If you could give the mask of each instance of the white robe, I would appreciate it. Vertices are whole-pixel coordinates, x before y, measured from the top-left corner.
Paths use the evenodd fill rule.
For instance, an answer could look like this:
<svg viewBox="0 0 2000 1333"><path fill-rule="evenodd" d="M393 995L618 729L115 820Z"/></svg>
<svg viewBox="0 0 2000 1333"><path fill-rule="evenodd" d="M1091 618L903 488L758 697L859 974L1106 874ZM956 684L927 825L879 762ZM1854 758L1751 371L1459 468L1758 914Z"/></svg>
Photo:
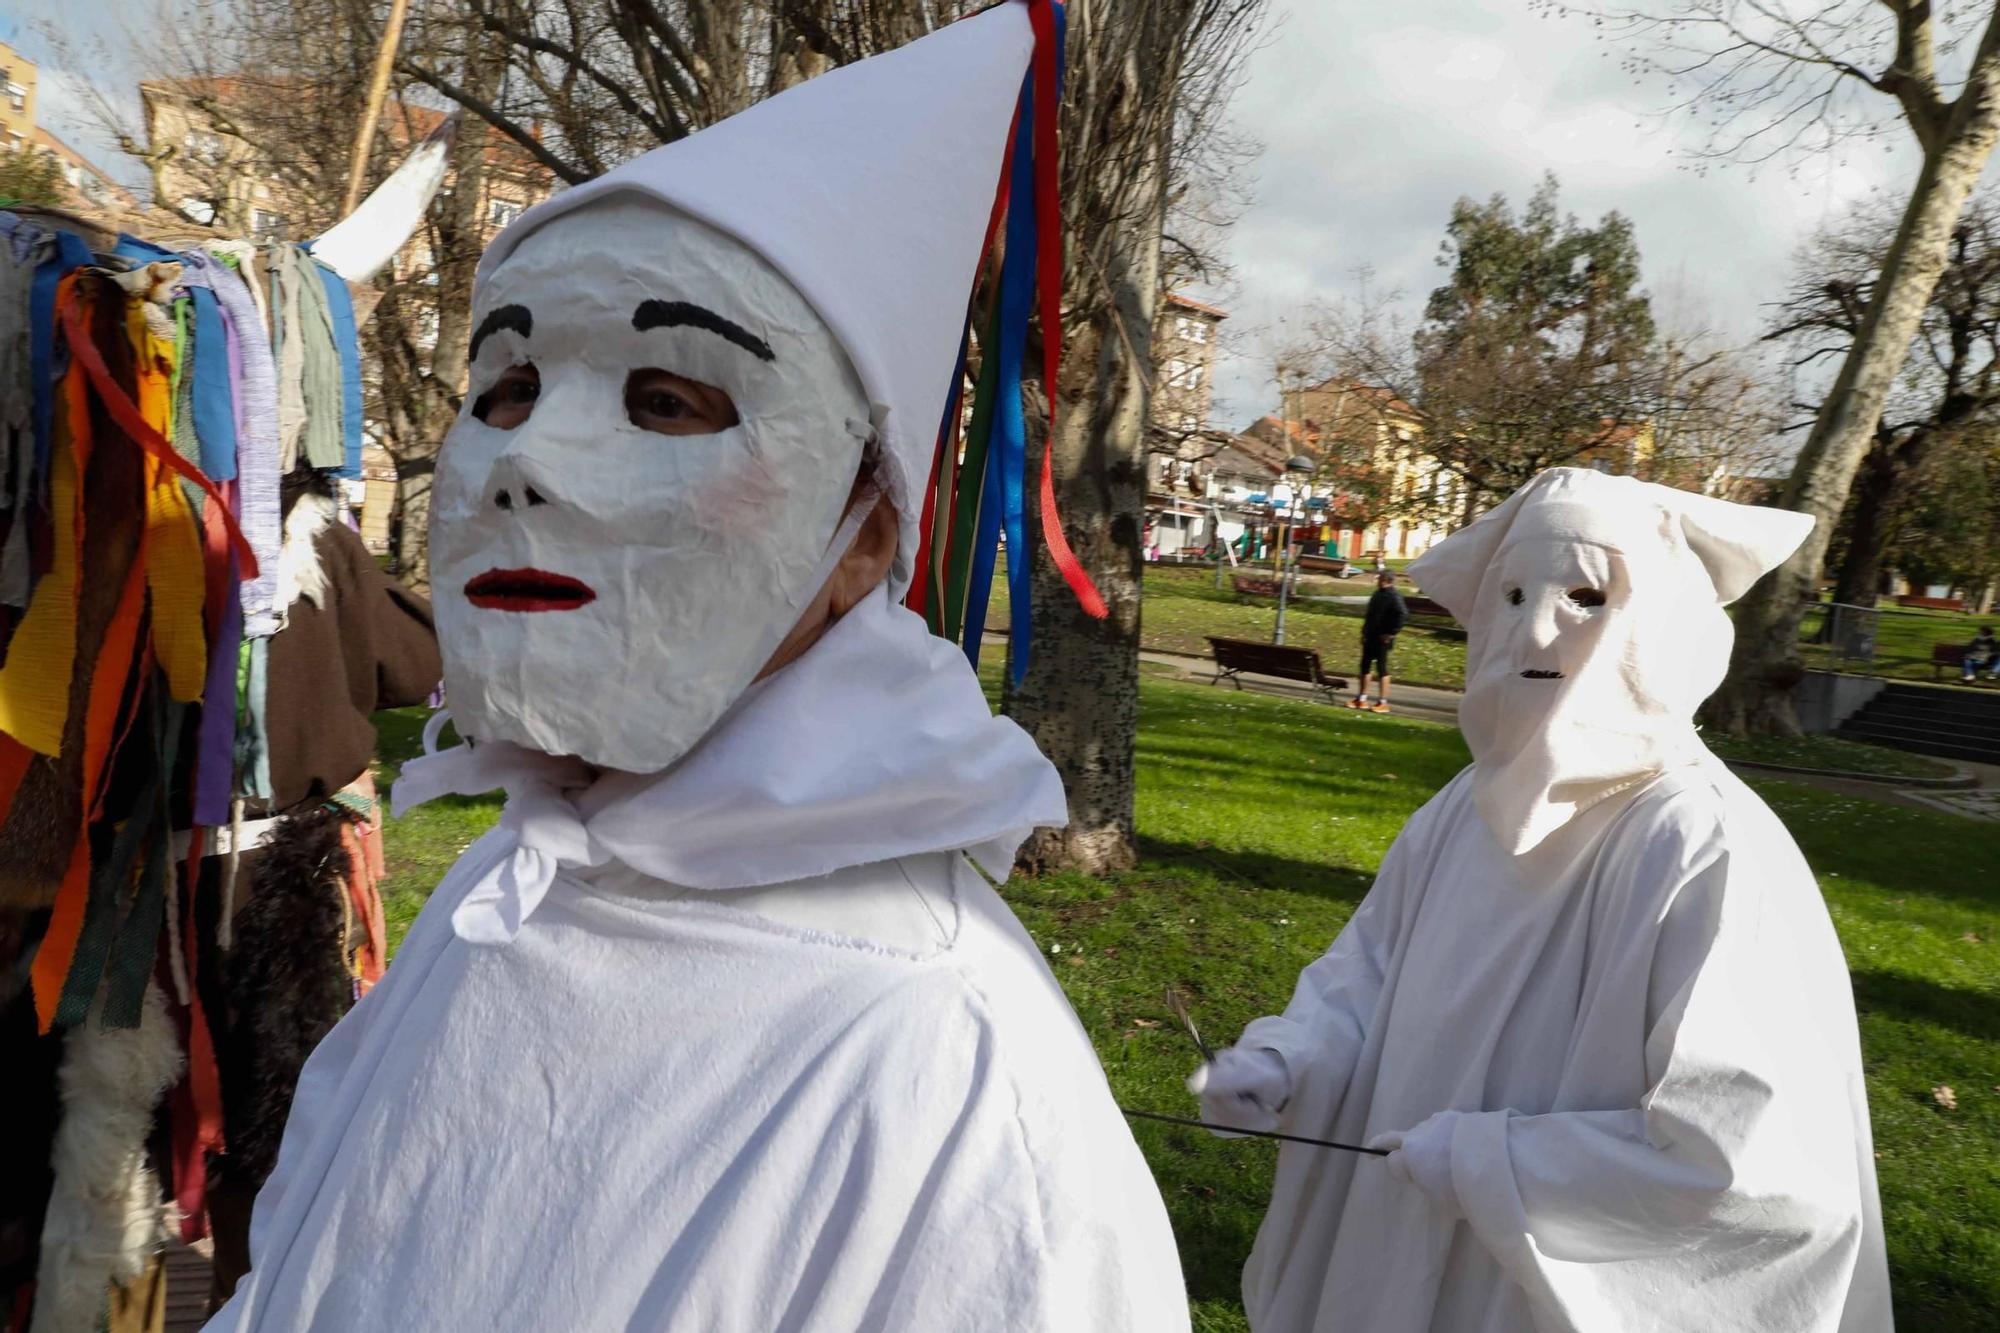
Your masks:
<svg viewBox="0 0 2000 1333"><path fill-rule="evenodd" d="M1591 807L1526 856L1509 855L1474 808L1468 769L1409 821L1366 899L1326 955L1303 972L1286 1014L1251 1023L1239 1045L1277 1051L1293 1077L1281 1129L1353 1143L1432 1121L1423 1132L1449 1151L1449 1196L1392 1179L1381 1159L1293 1144L1282 1148L1274 1196L1243 1279L1246 1305L1257 1333L1518 1333L1522 1330L1882 1333L1892 1321L1852 995L1841 949L1815 882L1787 832L1758 798L1712 759Z"/></svg>
<svg viewBox="0 0 2000 1333"><path fill-rule="evenodd" d="M307 1062L276 1172L259 1197L252 1234L253 1271L210 1330L690 1330L767 1333L783 1330L1061 1330L1162 1333L1188 1328L1186 1298L1164 1208L1083 1032L1031 940L962 854L932 853L837 872L814 881L717 893L675 889L616 864L562 874L509 945L470 945L450 927L456 901L509 850L503 831L474 846L436 892L384 980Z"/></svg>

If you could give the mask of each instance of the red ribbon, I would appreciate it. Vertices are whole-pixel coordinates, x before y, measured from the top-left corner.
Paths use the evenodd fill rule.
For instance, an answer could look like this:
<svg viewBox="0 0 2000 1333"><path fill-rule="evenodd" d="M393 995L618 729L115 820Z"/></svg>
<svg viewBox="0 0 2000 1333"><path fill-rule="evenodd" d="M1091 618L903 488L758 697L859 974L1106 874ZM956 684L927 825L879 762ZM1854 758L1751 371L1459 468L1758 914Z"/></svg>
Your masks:
<svg viewBox="0 0 2000 1333"><path fill-rule="evenodd" d="M98 396L121 429L159 463L199 488L220 507L230 543L237 553L244 580L257 577L257 559L215 483L190 462L180 456L168 442L144 420L137 407L112 376L85 323L81 299L71 287L61 302L60 312L72 357L84 368Z"/></svg>
<svg viewBox="0 0 2000 1333"><path fill-rule="evenodd" d="M1052 449L1057 417L1057 379L1062 347L1063 234L1060 209L1057 129L1060 113L1055 22L1052 0L1027 0L1035 36L1033 55L1035 122L1032 128L1035 146L1036 200L1040 246L1038 255L1039 311L1044 341L1044 376L1048 399L1048 433L1045 443L1040 501L1043 536L1054 563L1087 615L1102 620L1109 612L1101 594L1068 543L1062 527L1054 484Z"/></svg>

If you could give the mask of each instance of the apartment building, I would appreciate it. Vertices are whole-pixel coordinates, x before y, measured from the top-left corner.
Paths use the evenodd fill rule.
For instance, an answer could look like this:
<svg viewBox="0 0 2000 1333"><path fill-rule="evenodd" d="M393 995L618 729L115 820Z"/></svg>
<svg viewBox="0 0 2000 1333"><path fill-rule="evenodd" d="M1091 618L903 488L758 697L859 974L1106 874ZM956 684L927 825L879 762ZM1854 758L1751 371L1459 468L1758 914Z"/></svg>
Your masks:
<svg viewBox="0 0 2000 1333"><path fill-rule="evenodd" d="M0 148L11 151L23 151L32 144L36 122L36 95L38 76L36 64L5 43L0 43L0 142Z"/></svg>

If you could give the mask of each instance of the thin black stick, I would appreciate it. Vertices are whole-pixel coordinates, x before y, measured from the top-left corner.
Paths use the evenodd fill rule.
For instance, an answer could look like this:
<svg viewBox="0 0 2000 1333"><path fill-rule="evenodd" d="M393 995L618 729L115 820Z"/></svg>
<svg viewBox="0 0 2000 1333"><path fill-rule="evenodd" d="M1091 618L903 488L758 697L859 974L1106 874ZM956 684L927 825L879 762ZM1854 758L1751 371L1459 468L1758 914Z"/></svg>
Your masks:
<svg viewBox="0 0 2000 1333"><path fill-rule="evenodd" d="M1325 1140L1270 1131L1263 1131L1211 1123L1193 1119L1119 1107L1126 1116L1186 1126L1222 1131L1226 1133L1278 1140L1384 1157L1389 1156L1389 1150L1371 1148Z"/></svg>

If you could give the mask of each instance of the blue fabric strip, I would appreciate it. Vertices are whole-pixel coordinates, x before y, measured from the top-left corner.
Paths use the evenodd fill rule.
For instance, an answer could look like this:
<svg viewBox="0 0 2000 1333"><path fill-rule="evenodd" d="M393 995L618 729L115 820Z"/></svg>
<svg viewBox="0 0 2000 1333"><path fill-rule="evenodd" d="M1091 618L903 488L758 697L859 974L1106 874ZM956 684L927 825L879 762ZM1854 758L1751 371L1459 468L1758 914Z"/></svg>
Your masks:
<svg viewBox="0 0 2000 1333"><path fill-rule="evenodd" d="M360 478L363 431L363 394L357 326L351 296L344 280L317 260L310 260L324 288L341 367L343 428L345 464L338 475L352 480Z"/></svg>
<svg viewBox="0 0 2000 1333"><path fill-rule="evenodd" d="M1035 302L1037 235L1033 146L1034 101L1031 70L1022 93L1012 163L1005 252L1000 287L999 377L997 386L995 455L1000 459L1000 495L1007 545L1007 575L1010 592L1010 662L1014 681L1017 685L1026 671L1032 640L1032 609L1029 583L1031 563L1025 528L1024 502L1026 451L1022 382L1029 318Z"/></svg>
<svg viewBox="0 0 2000 1333"><path fill-rule="evenodd" d="M976 669L1000 535L1004 523L1008 545L1007 557L1010 592L1010 657L1016 684L1026 668L1031 623L1024 515L1025 430L1021 382L1028 319L1034 297L1036 228L1033 205L1032 68L1024 80L1010 169L1010 186L999 297L1000 307L993 427L966 600L965 650Z"/></svg>
<svg viewBox="0 0 2000 1333"><path fill-rule="evenodd" d="M208 287L191 285L187 289L194 305L192 364L181 373L193 375L192 397L194 426L200 446L200 467L212 479L219 482L236 478L236 433L234 391L229 362L227 335L217 297Z"/></svg>

